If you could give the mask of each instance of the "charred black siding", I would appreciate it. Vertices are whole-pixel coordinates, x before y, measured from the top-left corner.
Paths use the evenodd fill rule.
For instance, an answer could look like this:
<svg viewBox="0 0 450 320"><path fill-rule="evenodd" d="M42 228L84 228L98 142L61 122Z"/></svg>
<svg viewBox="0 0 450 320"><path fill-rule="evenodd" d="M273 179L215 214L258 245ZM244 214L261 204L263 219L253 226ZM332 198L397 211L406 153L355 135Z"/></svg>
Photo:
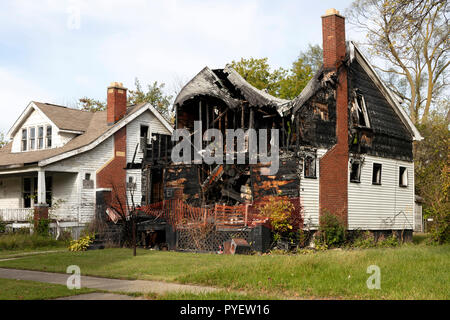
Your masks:
<svg viewBox="0 0 450 320"><path fill-rule="evenodd" d="M371 155L396 159L409 161L413 161L412 146L412 137L403 123L384 96L356 60L350 65L349 76L350 81L349 90L359 89L365 100L369 119L374 135L372 147L366 152Z"/></svg>

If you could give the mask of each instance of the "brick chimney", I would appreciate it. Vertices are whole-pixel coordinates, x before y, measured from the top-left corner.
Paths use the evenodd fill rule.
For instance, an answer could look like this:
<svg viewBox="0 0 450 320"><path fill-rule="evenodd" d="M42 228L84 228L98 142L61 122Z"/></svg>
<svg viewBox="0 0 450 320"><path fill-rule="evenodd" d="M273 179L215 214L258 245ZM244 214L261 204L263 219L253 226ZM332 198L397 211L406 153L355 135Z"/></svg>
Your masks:
<svg viewBox="0 0 450 320"><path fill-rule="evenodd" d="M326 212L339 216L346 225L348 221L348 158L348 79L346 66L342 64L346 54L345 31L345 18L335 9L329 9L322 18L323 36L323 52L324 72L337 72L338 76L338 83L336 89L336 133L337 143L320 159L319 198L320 214L322 215Z"/></svg>
<svg viewBox="0 0 450 320"><path fill-rule="evenodd" d="M123 87L123 84L118 82L114 82L108 87L107 98L107 120L108 124L114 124L119 120L126 114L127 104L127 89Z"/></svg>
<svg viewBox="0 0 450 320"><path fill-rule="evenodd" d="M328 9L322 19L323 45L323 55L324 69L327 70L332 69L336 69L338 63L344 59L346 54L345 33L345 18L335 9Z"/></svg>

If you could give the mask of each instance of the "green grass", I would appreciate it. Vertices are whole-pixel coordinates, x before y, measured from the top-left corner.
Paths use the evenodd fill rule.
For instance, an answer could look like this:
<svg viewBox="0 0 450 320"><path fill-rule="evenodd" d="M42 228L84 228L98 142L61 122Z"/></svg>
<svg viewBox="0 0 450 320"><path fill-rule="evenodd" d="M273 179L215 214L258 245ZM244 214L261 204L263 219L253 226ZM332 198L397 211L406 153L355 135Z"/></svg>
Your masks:
<svg viewBox="0 0 450 320"><path fill-rule="evenodd" d="M70 290L65 285L50 284L30 281L7 279L0 279L0 300L44 300L70 296L95 292L95 290L88 289Z"/></svg>
<svg viewBox="0 0 450 320"><path fill-rule="evenodd" d="M7 255L8 251L33 250L43 248L47 250L50 248L58 248L67 247L67 242L55 240L50 237L46 237L37 235L32 235L20 233L15 233L13 234L4 234L0 235L0 255Z"/></svg>
<svg viewBox="0 0 450 320"><path fill-rule="evenodd" d="M132 257L132 249L109 249L74 253L70 252L49 254L26 257L16 260L0 262L0 267L4 267L55 272L65 272L68 265L80 265L82 274L125 279L144 279L171 281L212 286L225 289L231 298L235 291L254 297L263 296L293 299L298 298L396 299L450 299L450 246L430 246L409 244L394 249L334 250L303 255L226 256L222 255L151 251L139 250L137 257ZM381 290L369 290L366 285L366 281L370 275L365 272L370 265L378 265L381 270ZM213 293L204 298L214 297ZM217 293L222 298L224 293Z"/></svg>

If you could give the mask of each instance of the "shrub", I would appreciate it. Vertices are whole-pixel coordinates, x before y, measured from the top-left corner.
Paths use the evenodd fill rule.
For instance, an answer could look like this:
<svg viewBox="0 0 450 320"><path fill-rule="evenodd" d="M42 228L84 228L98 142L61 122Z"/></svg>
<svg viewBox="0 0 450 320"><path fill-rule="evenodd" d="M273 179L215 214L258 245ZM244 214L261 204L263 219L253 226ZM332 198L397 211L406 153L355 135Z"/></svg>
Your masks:
<svg viewBox="0 0 450 320"><path fill-rule="evenodd" d="M86 236L82 237L78 240L74 240L70 241L69 251L77 252L78 251L83 251L87 250L87 249L94 240L95 236L96 235L84 235Z"/></svg>
<svg viewBox="0 0 450 320"><path fill-rule="evenodd" d="M259 213L263 216L269 218L269 222L274 234L274 240L276 241L285 239L291 243L298 242L300 236L299 231L302 224L302 218L300 212L297 211L291 201L286 197L278 197L272 196L263 204L258 206Z"/></svg>
<svg viewBox="0 0 450 320"><path fill-rule="evenodd" d="M41 236L49 236L49 227L51 220L49 219L39 219L37 223L36 229L36 233Z"/></svg>
<svg viewBox="0 0 450 320"><path fill-rule="evenodd" d="M320 220L319 230L318 237L318 242L326 245L329 247L334 247L339 246L343 244L346 238L346 228L344 223L341 218L337 217L337 216L325 211L323 215L321 215Z"/></svg>
<svg viewBox="0 0 450 320"><path fill-rule="evenodd" d="M1 217L0 218L0 233L4 233L6 230L6 221L5 223Z"/></svg>

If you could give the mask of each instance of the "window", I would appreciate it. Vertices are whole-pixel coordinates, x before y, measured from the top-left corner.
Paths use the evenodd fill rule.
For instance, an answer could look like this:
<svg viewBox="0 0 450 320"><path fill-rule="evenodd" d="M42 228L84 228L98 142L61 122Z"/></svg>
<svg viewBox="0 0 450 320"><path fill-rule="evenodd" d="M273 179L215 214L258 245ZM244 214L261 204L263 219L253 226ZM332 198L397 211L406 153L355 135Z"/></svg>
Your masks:
<svg viewBox="0 0 450 320"><path fill-rule="evenodd" d="M91 180L91 173L85 173L85 174L84 178L82 182L83 184L83 188L86 189L93 189L94 187L94 182L95 181Z"/></svg>
<svg viewBox="0 0 450 320"><path fill-rule="evenodd" d="M38 129L38 149L43 149L44 147L44 128L43 126L39 126Z"/></svg>
<svg viewBox="0 0 450 320"><path fill-rule="evenodd" d="M304 162L304 174L305 178L316 178L316 158L313 156L306 156Z"/></svg>
<svg viewBox="0 0 450 320"><path fill-rule="evenodd" d="M132 180L134 180L132 176L131 175L128 179L129 184L130 183L131 183L135 182Z"/></svg>
<svg viewBox="0 0 450 320"><path fill-rule="evenodd" d="M358 160L352 160L351 162L350 181L351 182L358 183L360 182L361 170L361 162Z"/></svg>
<svg viewBox="0 0 450 320"><path fill-rule="evenodd" d="M53 180L51 176L48 176L45 178L46 182L46 205L47 203L50 208L52 205L52 194L53 184Z"/></svg>
<svg viewBox="0 0 450 320"><path fill-rule="evenodd" d="M408 185L408 175L407 168L405 167L399 167L399 186L402 187L407 187Z"/></svg>
<svg viewBox="0 0 450 320"><path fill-rule="evenodd" d="M27 129L22 129L22 151L27 151Z"/></svg>
<svg viewBox="0 0 450 320"><path fill-rule="evenodd" d="M374 163L373 165L373 169L372 184L377 185L381 185L381 181L382 165L377 163Z"/></svg>
<svg viewBox="0 0 450 320"><path fill-rule="evenodd" d="M46 146L47 148L51 148L52 146L52 128L51 126L47 126L46 129Z"/></svg>
<svg viewBox="0 0 450 320"><path fill-rule="evenodd" d="M354 120L358 126L370 128L370 124L368 115L365 101L364 97L360 94L357 94L353 105L352 112Z"/></svg>
<svg viewBox="0 0 450 320"><path fill-rule="evenodd" d="M27 177L23 179L23 200L24 208L30 208L35 204L37 203L37 195L38 181L37 177L33 178L29 177Z"/></svg>
<svg viewBox="0 0 450 320"><path fill-rule="evenodd" d="M148 136L148 132L149 128L148 126L142 125L140 129L140 137L142 138L146 138Z"/></svg>
<svg viewBox="0 0 450 320"><path fill-rule="evenodd" d="M28 130L30 130L30 150L34 150L35 149L36 139L35 141L36 137L36 133L35 131L37 130L33 127L32 127Z"/></svg>

